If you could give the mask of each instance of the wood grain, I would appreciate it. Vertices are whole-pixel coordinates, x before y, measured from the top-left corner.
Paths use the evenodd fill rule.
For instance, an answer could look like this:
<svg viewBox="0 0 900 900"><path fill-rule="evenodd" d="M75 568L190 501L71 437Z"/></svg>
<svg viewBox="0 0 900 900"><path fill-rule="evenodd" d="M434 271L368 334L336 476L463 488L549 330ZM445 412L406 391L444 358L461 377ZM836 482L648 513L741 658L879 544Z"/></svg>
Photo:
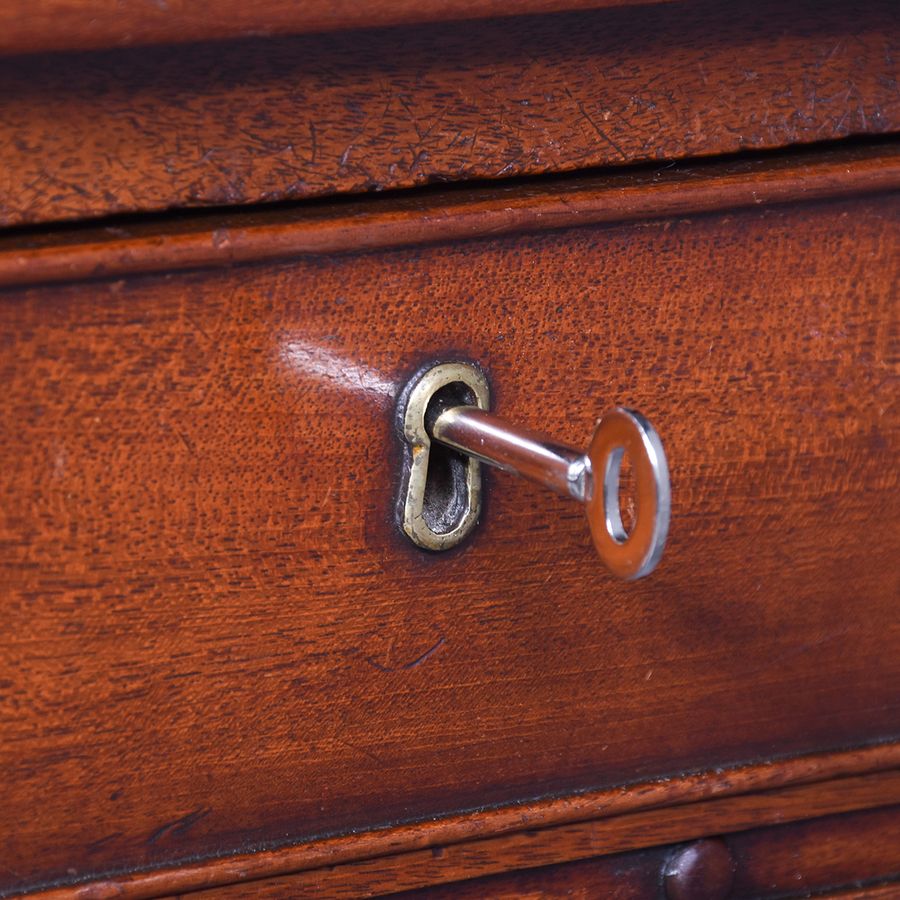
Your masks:
<svg viewBox="0 0 900 900"><path fill-rule="evenodd" d="M900 93L897 89L900 29L893 1L877 0L853 7L842 0L746 0L728 4L706 1L458 24L128 51L12 58L0 61L0 224L15 225L144 211L253 204L475 179L493 179L769 148L895 131L900 127Z"/></svg>
<svg viewBox="0 0 900 900"><path fill-rule="evenodd" d="M4 0L0 6L0 54L16 54L40 51L78 50L166 43L178 43L216 39L301 33L498 16L509 16L617 6L634 6L663 0L439 0L380 0L361 3L350 0L256 0L251 4L230 0L186 0L145 3L124 0Z"/></svg>
<svg viewBox="0 0 900 900"><path fill-rule="evenodd" d="M297 887L296 873L336 866L351 876L355 890L370 884L366 870L347 868L341 864L383 858L374 871L383 886L380 870L404 871L408 860L415 866L422 855L410 852L427 848L432 855L441 856L451 844L474 844L485 866L497 871L523 864L520 855L505 855L497 839L506 835L543 830L556 826L616 818L610 834L619 840L615 847L646 846L646 819L639 819L636 829L632 814L653 810L667 810L663 818L672 818L664 839L685 839L722 830L726 821L722 810L733 828L736 814L746 822L747 794L757 795L749 801L755 825L760 815L777 821L890 802L885 788L896 781L893 769L900 765L900 742L847 751L811 754L747 766L709 771L597 791L591 791L353 833L265 850L122 875L77 886L41 891L41 900L63 900L74 896L81 900L126 897L138 900L253 881L255 890L262 890L263 878L274 891L282 884ZM569 860L572 846L584 849L583 843L549 841L551 858ZM829 787L822 793L823 782L841 782L839 791ZM712 802L735 797L735 806ZM454 878L462 877L458 870L444 868ZM592 852L597 852L596 833L592 832ZM680 813L683 806L691 806L688 816Z"/></svg>
<svg viewBox="0 0 900 900"><path fill-rule="evenodd" d="M733 892L734 898L750 898L768 895L809 894L852 884L900 879L900 808L893 807L832 818L824 818L796 824L784 829L757 829L729 837L727 842L735 860L735 877Z"/></svg>
<svg viewBox="0 0 900 900"><path fill-rule="evenodd" d="M5 632L1 647L3 745L6 889L301 841L323 835L752 760L890 738L899 718L897 422L891 366L896 310L898 202L886 197L789 206L222 270L7 292L2 299L0 527ZM604 407L623 402L641 409L658 425L673 465L672 540L660 570L645 583L617 584L596 565L580 509L499 475L490 480L486 515L473 542L453 553L431 557L408 548L391 523L398 452L392 426L394 398L405 377L427 358L466 354L488 367L500 412L578 444Z"/></svg>
<svg viewBox="0 0 900 900"><path fill-rule="evenodd" d="M807 896L853 884L876 882L900 877L900 809L895 807L821 818L798 824L762 828L726 836L723 841L734 859L736 880L728 896L732 899ZM472 900L489 897L493 900L510 900L514 898L607 897L617 900L638 900L658 896L661 872L667 867L673 855L695 844L687 844L603 857L416 890L394 895L399 900ZM216 896L211 890L199 896Z"/></svg>
<svg viewBox="0 0 900 900"><path fill-rule="evenodd" d="M546 898L574 898L580 900L599 898L606 900L645 900L662 896L660 892L663 869L675 849L669 845L649 850L618 854L551 866L547 866L401 892L391 895L396 900L542 900ZM211 900L219 892L212 890L198 893L198 899ZM268 891L268 897L279 896L273 889ZM289 879L284 879L285 888L289 889Z"/></svg>
<svg viewBox="0 0 900 900"><path fill-rule="evenodd" d="M253 894L265 900L278 897L314 898L323 896L339 900L411 890L508 871L520 871L552 864L747 829L825 813L853 810L900 800L900 770L879 775L821 783L815 786L716 800L701 804L641 812L603 820L555 827L394 856L359 861L251 883ZM798 840L796 853L790 832L774 837L766 829L747 850L738 835L730 837L740 881L735 885L735 898L764 896L770 886L776 887L775 896L788 894L795 884L807 892L815 885L831 886L862 879L867 870L878 878L897 875L897 853L890 841L897 830L898 812L894 807L865 832L869 843L877 831L889 846L880 848L843 848L827 839L833 824L813 829L816 843L810 842L808 833ZM235 898L247 893L248 884L240 883L197 893L198 900L205 897ZM95 897L116 897L117 884L97 885ZM664 881L662 868L655 870L657 885ZM716 900L708 891L700 893L703 900ZM65 894L60 894L43 900L64 900ZM765 856L770 849L775 862Z"/></svg>
<svg viewBox="0 0 900 900"><path fill-rule="evenodd" d="M391 196L257 211L217 212L135 220L105 227L93 226L0 235L0 287L118 276L290 258L304 255L381 249L592 224L656 218L784 202L880 192L900 188L900 144L880 141L865 145L710 161L686 161L677 165L616 172L593 176L545 178L530 184L422 191Z"/></svg>

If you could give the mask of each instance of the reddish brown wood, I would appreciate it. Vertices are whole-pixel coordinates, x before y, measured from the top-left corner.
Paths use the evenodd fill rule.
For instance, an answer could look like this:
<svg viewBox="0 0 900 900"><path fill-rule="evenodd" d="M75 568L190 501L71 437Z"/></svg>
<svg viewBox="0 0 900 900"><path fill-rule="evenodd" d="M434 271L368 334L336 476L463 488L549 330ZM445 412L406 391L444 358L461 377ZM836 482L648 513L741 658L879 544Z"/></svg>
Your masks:
<svg viewBox="0 0 900 900"><path fill-rule="evenodd" d="M665 894L668 900L724 900L730 895L734 879L734 859L726 843L718 838L708 838L692 843L674 853L667 863L664 873Z"/></svg>
<svg viewBox="0 0 900 900"><path fill-rule="evenodd" d="M82 279L290 258L302 255L389 248L526 231L549 230L581 225L651 218L888 190L900 187L900 146L881 142L871 145L721 161L685 162L675 167L609 173L595 177L544 179L538 184L437 191L410 195L254 212L217 213L134 222L113 227L93 227L0 236L0 286Z"/></svg>
<svg viewBox="0 0 900 900"><path fill-rule="evenodd" d="M729 837L728 844L735 859L734 897L747 899L769 895L782 896L790 894L807 895L843 885L896 879L900 879L900 808L894 807L833 818L824 818L796 824L784 829L760 829Z"/></svg>
<svg viewBox="0 0 900 900"><path fill-rule="evenodd" d="M898 719L896 419L887 372L897 276L897 201L874 198L679 218L672 220L200 273L8 292L2 300L0 527L3 576L3 748L6 886L26 885L257 847L261 844L647 778L677 771L890 737ZM647 582L616 584L596 565L579 508L498 475L490 481L487 512L475 540L458 552L432 558L410 549L391 526L397 455L391 423L397 387L421 361L453 352L479 359L492 375L499 411L576 443L602 408L621 401L642 409L658 424L670 454L675 498L671 542L660 570Z"/></svg>
<svg viewBox="0 0 900 900"><path fill-rule="evenodd" d="M376 854L365 836L357 840L356 858L328 868L308 866L292 873L288 864L301 858L303 847L210 862L206 867L206 884L217 884L216 889L199 890L200 896L233 897L250 888L257 897L318 897L353 898L469 880L480 884L495 873L531 869L609 853L621 859L621 851L665 845L681 840L900 801L900 770L755 794L734 796L541 829L522 829L509 835L492 835L491 815L482 819L480 834L467 841L404 853ZM802 835L791 876L796 880L797 864L803 867L805 882L826 886L871 876L892 875L895 851L872 852L860 838L870 841L874 827L862 828L850 842L837 847L827 839L845 832L830 819L816 827L825 846L810 848L807 835ZM190 865L42 892L40 900L103 900L114 897L151 898L178 891L203 889L204 883ZM774 893L783 893L792 886L764 856L773 844L783 860L793 844L790 830L751 832L748 853L739 835L728 838L738 844L742 866L748 867L744 882L771 880ZM681 851L711 843L702 840L678 849L669 847L653 868L653 880L661 888ZM696 895L711 900L713 881L696 879L684 887L697 889ZM878 814L890 833L896 826L897 808ZM263 878L267 867L270 873L282 869L287 876ZM421 835L435 830L429 822L418 827Z"/></svg>
<svg viewBox="0 0 900 900"><path fill-rule="evenodd" d="M548 898L574 898L578 900L593 900L598 897L607 900L643 900L660 897L661 873L674 848L666 846L650 850L621 854L491 876L392 894L394 900L527 900L544 900ZM266 886L264 898L279 897L278 890ZM213 890L198 894L198 900L215 897L218 892ZM290 879L283 879L283 896L287 896L290 889Z"/></svg>
<svg viewBox="0 0 900 900"><path fill-rule="evenodd" d="M900 877L898 829L900 825L900 807L823 818L799 824L771 827L727 836L714 842L716 846L737 848L742 853L736 868L740 881L727 896L736 899L819 895L840 885L866 883ZM711 842L705 840L680 847L668 846L453 883L394 895L399 900L465 900L561 897L610 897L619 900L641 900L659 896L661 872L671 867L673 860ZM897 885L878 886L873 896L890 896L887 887L897 890ZM284 879L285 896L289 896L290 879ZM273 889L267 889L263 896L279 896ZM706 890L700 896L707 900L715 895ZM773 859L785 865L779 870L772 866ZM211 890L200 896L212 897L217 894Z"/></svg>
<svg viewBox="0 0 900 900"><path fill-rule="evenodd" d="M548 898L576 898L586 900L601 897L611 900L646 900L658 893L658 884L653 872L642 867L642 859L627 859L617 856L608 859L553 867L539 873L529 870L514 875L462 883L449 886L389 895L396 900L482 900L487 896L494 900L544 900ZM895 882L816 895L834 900L894 900L900 896L900 883ZM781 898L792 896L810 896L802 894L781 894ZM650 854L634 854L635 858Z"/></svg>
<svg viewBox="0 0 900 900"><path fill-rule="evenodd" d="M900 29L892 0L853 5L840 0L741 0L740 4L705 1L439 26L118 52L7 59L0 64L0 224L14 225L148 210L257 203L479 178L490 179L807 143L900 129L900 93L897 89Z"/></svg>
<svg viewBox="0 0 900 900"><path fill-rule="evenodd" d="M482 839L600 818L618 817L611 833L619 836L618 848L646 844L646 820L639 820L636 827L630 815L642 810L669 810L691 803L691 814L685 818L675 813L674 826L665 832L668 840L682 839L726 828L721 804L708 804L709 799L736 798L737 823L746 823L747 798L739 795L758 794L748 802L753 823L758 824L761 813L782 819L886 802L885 783L875 773L894 779L888 769L900 763L900 744L893 743L857 750L798 757L751 766L707 772L602 791L596 791L482 811L286 846L276 850L241 854L163 869L133 873L75 889L66 888L42 894L42 900L71 897L73 889L80 898L126 897L148 898L253 880L255 889L260 890L259 879L378 857L394 857L423 847L440 856L450 844L482 840L475 847L483 856L486 847L492 848L494 870L525 864L520 857L508 857L498 851L496 841L487 845ZM821 797L821 781L840 780L841 789ZM567 859L568 844L555 848L556 859ZM403 870L404 861L421 857L404 855L393 867ZM272 884L297 885L293 877ZM868 773L863 780L848 778L852 773ZM773 788L793 786L789 794ZM854 791L848 796L845 789L849 784ZM735 827L733 815L727 827Z"/></svg>
<svg viewBox="0 0 900 900"><path fill-rule="evenodd" d="M519 15L618 6L634 6L666 0L439 0L368 0L364 4L353 0L256 0L252 4L231 0L181 0L176 5L169 2L143 3L118 0L4 0L0 7L0 53L19 53L171 43L251 36L288 34L461 19Z"/></svg>
<svg viewBox="0 0 900 900"><path fill-rule="evenodd" d="M767 794L741 796L670 809L659 809L596 821L522 832L489 840L479 840L401 855L353 862L332 868L303 871L288 878L275 878L253 883L254 893L262 897L313 897L354 898L479 877L497 872L524 869L632 849L670 843L682 839L773 824L799 817L847 811L900 800L900 770L890 773L823 783L814 787L793 788ZM122 886L115 881L94 886L97 897L118 897ZM239 897L247 888L245 882L215 890L214 897ZM657 869L658 884L663 884L664 873ZM43 900L61 900L62 893ZM711 900L717 895L696 893Z"/></svg>

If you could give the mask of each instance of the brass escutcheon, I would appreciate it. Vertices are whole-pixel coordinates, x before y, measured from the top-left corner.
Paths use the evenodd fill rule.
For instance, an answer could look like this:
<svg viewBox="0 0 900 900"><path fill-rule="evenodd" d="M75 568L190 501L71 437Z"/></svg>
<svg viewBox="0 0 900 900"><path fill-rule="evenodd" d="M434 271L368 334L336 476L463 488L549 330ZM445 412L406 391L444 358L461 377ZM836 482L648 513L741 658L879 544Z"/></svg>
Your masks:
<svg viewBox="0 0 900 900"><path fill-rule="evenodd" d="M441 391L456 389L452 403L471 405L483 410L489 409L490 389L484 373L473 364L462 362L441 362L420 371L408 384L402 393L398 412L405 452L398 516L402 530L416 545L431 550L445 550L457 545L472 531L479 519L482 501L481 462L449 448L439 447L441 471L429 471L435 449L426 425L426 415L432 402Z"/></svg>

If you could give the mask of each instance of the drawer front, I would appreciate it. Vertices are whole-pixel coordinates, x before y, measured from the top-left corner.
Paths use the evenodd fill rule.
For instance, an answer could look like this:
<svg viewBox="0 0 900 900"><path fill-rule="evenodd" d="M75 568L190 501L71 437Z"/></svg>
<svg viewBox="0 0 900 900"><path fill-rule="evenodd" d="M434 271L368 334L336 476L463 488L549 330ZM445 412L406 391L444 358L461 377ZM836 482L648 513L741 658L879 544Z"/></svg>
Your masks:
<svg viewBox="0 0 900 900"><path fill-rule="evenodd" d="M396 900L536 900L543 898L609 898L615 900L761 900L771 898L805 897L846 887L875 886L893 882L892 898L900 894L900 808L890 807L846 815L822 817L802 823L763 828L646 850L529 869L395 894ZM357 885L313 884L308 872L305 877L274 879L253 886L258 898L317 896L354 897L364 894ZM218 900L240 896L240 888L201 893L202 900Z"/></svg>
<svg viewBox="0 0 900 900"><path fill-rule="evenodd" d="M898 201L883 196L216 270L6 292L0 300L2 597L5 628L0 648L5 810L3 888L298 839L311 835L782 754L890 738L900 722L895 370ZM425 554L406 543L393 520L401 453L393 422L402 382L424 361L464 355L487 368L498 412L578 445L601 410L617 402L640 408L656 423L667 447L672 475L672 525L667 553L653 577L630 585L615 581L597 564L580 508L502 474L488 473L484 518L466 545L445 554Z"/></svg>
<svg viewBox="0 0 900 900"><path fill-rule="evenodd" d="M899 130L900 98L897 89L900 29L893 0L870 0L852 7L842 0L742 0L724 5L714 0L695 0L540 16L244 41L86 53L0 58L0 225L14 225L170 209L261 203L474 179L492 179L788 146ZM129 37L200 37L238 31L241 15L210 17L143 4L138 8L88 8L70 2L46 21L75 43L106 23L120 29L128 16L147 17L126 27ZM36 21L9 6L0 9L0 51L15 49L17 27L25 48ZM418 3L413 14L435 14L439 6ZM289 15L306 6L276 4ZM79 27L59 27L69 13ZM153 19L165 21L167 32L160 36ZM468 1L459 6L467 16L477 9ZM374 17L386 8L357 7Z"/></svg>

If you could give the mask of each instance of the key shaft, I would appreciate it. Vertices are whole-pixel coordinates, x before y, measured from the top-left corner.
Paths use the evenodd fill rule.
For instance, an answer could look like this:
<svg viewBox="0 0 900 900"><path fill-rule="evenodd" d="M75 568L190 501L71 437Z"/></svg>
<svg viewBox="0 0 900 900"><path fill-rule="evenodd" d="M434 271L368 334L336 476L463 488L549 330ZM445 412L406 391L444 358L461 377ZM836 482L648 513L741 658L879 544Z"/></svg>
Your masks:
<svg viewBox="0 0 900 900"><path fill-rule="evenodd" d="M443 411L432 424L431 433L433 439L486 463L544 486L557 493L583 502L587 501L591 488L591 475L589 459L584 452L549 440L543 435L515 426L493 413L470 406L455 406Z"/></svg>

